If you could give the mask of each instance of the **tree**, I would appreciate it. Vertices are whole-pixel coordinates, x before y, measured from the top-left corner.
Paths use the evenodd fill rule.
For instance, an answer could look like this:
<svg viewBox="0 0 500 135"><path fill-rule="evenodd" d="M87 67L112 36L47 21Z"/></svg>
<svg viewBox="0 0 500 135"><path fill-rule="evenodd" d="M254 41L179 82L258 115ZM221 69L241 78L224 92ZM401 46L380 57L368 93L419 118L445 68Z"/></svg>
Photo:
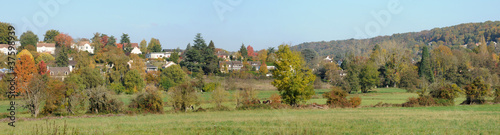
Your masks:
<svg viewBox="0 0 500 135"><path fill-rule="evenodd" d="M247 48L247 53L248 57L249 57L255 60L255 57L257 57L257 54L254 50L252 46L248 45Z"/></svg>
<svg viewBox="0 0 500 135"><path fill-rule="evenodd" d="M44 61L46 63L50 63L54 61L55 59L51 54L47 53L40 53L40 54L37 58L36 56L35 63L37 64L41 62L42 61Z"/></svg>
<svg viewBox="0 0 500 135"><path fill-rule="evenodd" d="M61 109L65 108L64 100L65 96L65 90L66 90L65 86L63 82L57 79L49 79L47 83L46 96L45 104L43 110L42 109L42 114L46 114L61 113L62 111Z"/></svg>
<svg viewBox="0 0 500 135"><path fill-rule="evenodd" d="M16 74L16 83L17 91L15 92L19 92L22 94L26 92L29 88L28 85L31 80L32 79L34 74L37 73L37 69L33 59L31 55L31 58L30 55L26 54L22 55L21 55L19 60L16 61L16 65L14 71Z"/></svg>
<svg viewBox="0 0 500 135"><path fill-rule="evenodd" d="M59 67L67 67L69 62L67 51L66 47L60 47L58 50L58 52L56 56L56 65Z"/></svg>
<svg viewBox="0 0 500 135"><path fill-rule="evenodd" d="M313 50L308 48L309 49L305 49L301 51L302 57L304 58L306 65L308 65L309 68L313 68L318 63L314 60L316 60L318 56L316 52L316 51Z"/></svg>
<svg viewBox="0 0 500 135"><path fill-rule="evenodd" d="M200 104L199 97L200 97L196 89L192 86L190 82L185 82L175 87L167 93L169 94L168 102L174 109L175 110L187 112L188 108L194 109L193 105L198 105Z"/></svg>
<svg viewBox="0 0 500 135"><path fill-rule="evenodd" d="M363 93L367 93L368 91L369 90L378 84L379 78L378 79L379 73L377 70L377 69L373 63L366 63L361 70L360 76L360 80L361 90Z"/></svg>
<svg viewBox="0 0 500 135"><path fill-rule="evenodd" d="M146 52L161 52L162 50L162 49L159 39L151 38L151 39L148 45L147 49L148 51Z"/></svg>
<svg viewBox="0 0 500 135"><path fill-rule="evenodd" d="M91 44L94 48L96 53L97 52L101 52L101 51L105 44L102 43L102 41L101 34L97 32L95 33L94 34L93 38L91 38L91 42L92 42Z"/></svg>
<svg viewBox="0 0 500 135"><path fill-rule="evenodd" d="M177 64L179 63L180 56L179 55L179 49L178 48L174 50L171 55L168 59L168 60L173 62Z"/></svg>
<svg viewBox="0 0 500 135"><path fill-rule="evenodd" d="M481 104L485 102L485 101L484 97L488 95L491 91L491 89L489 85L485 83L482 77L478 77L472 82L468 85L464 87L464 91L466 95L466 100L461 104L472 104L476 103Z"/></svg>
<svg viewBox="0 0 500 135"><path fill-rule="evenodd" d="M130 38L129 38L128 34L123 33L121 37L120 43L123 45L123 49L125 53L126 54L128 55L131 51L133 48L131 46Z"/></svg>
<svg viewBox="0 0 500 135"><path fill-rule="evenodd" d="M81 78L79 74L77 74L71 73L64 81L65 86L66 84L65 99L65 105L67 112L74 114L74 110L78 108L76 107L83 108L86 106L82 103L85 103L85 98L86 94L84 92L85 86L83 78Z"/></svg>
<svg viewBox="0 0 500 135"><path fill-rule="evenodd" d="M9 32L12 30L9 30L9 28L11 25L12 24L1 22L0 23L0 44L10 44L8 43L12 40L10 39L9 38ZM16 37L15 35L14 40L17 40L17 36Z"/></svg>
<svg viewBox="0 0 500 135"><path fill-rule="evenodd" d="M117 113L121 111L122 110L123 102L113 97L109 90L105 87L101 85L96 87L95 87L88 90L89 101L89 105L88 112L91 113Z"/></svg>
<svg viewBox="0 0 500 135"><path fill-rule="evenodd" d="M140 74L142 78L145 78L146 74L145 70L144 70L146 67L144 59L135 54L130 54L129 56L131 61L130 68L131 70L135 70L139 71Z"/></svg>
<svg viewBox="0 0 500 135"><path fill-rule="evenodd" d="M146 53L148 53L147 44L146 40L144 38L140 43L140 48L141 52Z"/></svg>
<svg viewBox="0 0 500 135"><path fill-rule="evenodd" d="M199 50L205 50L203 49L207 48L206 42L205 41L201 35L201 33L197 33L194 40L193 39L194 45L193 43L193 48Z"/></svg>
<svg viewBox="0 0 500 135"><path fill-rule="evenodd" d="M47 70L47 65L44 61L40 61L42 62L38 63L38 69L37 69L39 74L42 75L46 75L47 72L51 72Z"/></svg>
<svg viewBox="0 0 500 135"><path fill-rule="evenodd" d="M162 95L160 91L153 85L149 85L144 89L146 89L145 92L139 94L133 99L132 100L129 106L129 108L135 108L139 109L143 111L149 112L162 113L163 111L163 104Z"/></svg>
<svg viewBox="0 0 500 135"><path fill-rule="evenodd" d="M116 38L114 36L110 36L106 45L109 46L116 46Z"/></svg>
<svg viewBox="0 0 500 135"><path fill-rule="evenodd" d="M82 79L86 89L93 88L94 88L103 84L104 84L104 82L103 78L100 74L99 69L95 69L87 67L81 69L81 73L80 75Z"/></svg>
<svg viewBox="0 0 500 135"><path fill-rule="evenodd" d="M276 63L276 68L273 73L273 77L276 79L271 83L277 88L280 93L282 97L284 102L291 105L295 105L302 101L310 99L312 95L314 95L313 83L317 77L311 73L313 72L306 67L303 67L303 60L298 52L291 52L289 45L280 45L277 54L278 61Z"/></svg>
<svg viewBox="0 0 500 135"><path fill-rule="evenodd" d="M230 93L220 86L218 86L211 94L212 102L215 103L217 109L221 109L226 108L221 104L224 102L228 101Z"/></svg>
<svg viewBox="0 0 500 135"><path fill-rule="evenodd" d="M259 61L263 62L267 62L268 55L268 51L265 49L261 49L263 50L258 51L258 53L257 57Z"/></svg>
<svg viewBox="0 0 500 135"><path fill-rule="evenodd" d="M434 82L434 76L431 69L431 60L429 51L427 47L428 46L424 46L422 52L422 58L419 67L419 75L420 77L424 77L427 81L432 82Z"/></svg>
<svg viewBox="0 0 500 135"><path fill-rule="evenodd" d="M210 40L208 47L209 49L214 51L215 54L215 46L212 40Z"/></svg>
<svg viewBox="0 0 500 135"><path fill-rule="evenodd" d="M135 70L130 70L125 74L124 81L124 85L126 89L126 93L129 94L137 93L143 89L145 85L144 78L140 75L139 71Z"/></svg>
<svg viewBox="0 0 500 135"><path fill-rule="evenodd" d="M35 50L28 50L31 51L36 51L36 47L39 40L38 36L36 35L31 31L26 31L28 32L24 32L21 36L20 39L21 47L24 48L28 46L32 46L35 47Z"/></svg>
<svg viewBox="0 0 500 135"><path fill-rule="evenodd" d="M32 80L31 78L29 82L30 83L26 86L27 90L23 92L25 96L24 97L23 95L25 104L24 103L23 107L29 110L31 114L32 117L37 117L40 111L40 104L46 96L45 92L47 88L46 81L43 77L39 75L35 75ZM24 59L27 56L23 56Z"/></svg>
<svg viewBox="0 0 500 135"><path fill-rule="evenodd" d="M70 36L66 34L62 33L61 33L54 37L55 44L56 42L56 47L61 48L61 47L65 47L67 48L71 47L72 41L73 43L73 38Z"/></svg>
<svg viewBox="0 0 500 135"><path fill-rule="evenodd" d="M259 68L259 73L264 76L268 73L268 71L267 66L265 62L261 62L261 66Z"/></svg>
<svg viewBox="0 0 500 135"><path fill-rule="evenodd" d="M21 58L21 56L25 55L29 56L30 59L34 59L33 55L30 53L31 52L26 49L23 49L21 52L17 53L16 58L19 59Z"/></svg>
<svg viewBox="0 0 500 135"><path fill-rule="evenodd" d="M183 71L181 67L177 65L172 65L172 66L165 68L160 76L160 82L161 88L162 86L164 90L167 91L169 88L174 87L187 81L187 74Z"/></svg>
<svg viewBox="0 0 500 135"><path fill-rule="evenodd" d="M242 46L240 48L239 52L241 55L241 57L246 58L248 58L248 53L247 49L243 43Z"/></svg>
<svg viewBox="0 0 500 135"><path fill-rule="evenodd" d="M55 36L59 35L61 33L57 30L51 29L52 30L47 30L45 34L44 35L44 42L47 43L55 43L55 39L54 41Z"/></svg>

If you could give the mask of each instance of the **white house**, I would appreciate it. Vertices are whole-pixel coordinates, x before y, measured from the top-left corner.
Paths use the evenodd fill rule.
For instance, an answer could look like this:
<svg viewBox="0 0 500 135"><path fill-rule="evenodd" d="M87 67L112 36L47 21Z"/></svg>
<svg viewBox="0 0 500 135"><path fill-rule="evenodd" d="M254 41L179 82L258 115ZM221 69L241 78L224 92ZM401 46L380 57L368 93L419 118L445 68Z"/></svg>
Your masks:
<svg viewBox="0 0 500 135"><path fill-rule="evenodd" d="M166 61L166 62L163 66L162 64L162 68L167 68L174 65L178 65L177 64L171 61Z"/></svg>
<svg viewBox="0 0 500 135"><path fill-rule="evenodd" d="M137 47L134 47L131 52L133 54L142 54L141 50Z"/></svg>
<svg viewBox="0 0 500 135"><path fill-rule="evenodd" d="M76 44L73 44L72 48L75 48L80 51L86 51L90 53L90 54L94 54L94 47L90 45L90 42L88 41L82 41Z"/></svg>
<svg viewBox="0 0 500 135"><path fill-rule="evenodd" d="M171 56L171 52L151 52L153 53L146 54L146 58L156 59L161 58L169 58Z"/></svg>
<svg viewBox="0 0 500 135"><path fill-rule="evenodd" d="M56 46L55 48L55 43L37 43L37 52L41 53L46 52L52 54L56 53L55 52Z"/></svg>
<svg viewBox="0 0 500 135"><path fill-rule="evenodd" d="M0 52L6 54L4 55L8 55L9 49L8 50L9 45L7 44L0 44ZM16 48L15 50L14 48L13 52L17 52Z"/></svg>

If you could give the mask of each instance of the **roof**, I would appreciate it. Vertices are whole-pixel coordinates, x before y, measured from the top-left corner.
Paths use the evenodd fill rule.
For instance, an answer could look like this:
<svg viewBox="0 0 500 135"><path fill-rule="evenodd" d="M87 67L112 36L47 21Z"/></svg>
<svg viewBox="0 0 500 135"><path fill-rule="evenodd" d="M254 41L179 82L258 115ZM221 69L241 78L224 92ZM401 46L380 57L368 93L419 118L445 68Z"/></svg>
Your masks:
<svg viewBox="0 0 500 135"><path fill-rule="evenodd" d="M129 44L125 44L118 43L115 45L119 48L123 48L124 44L125 45L125 46ZM139 47L138 43L130 43L132 48L136 47L139 48Z"/></svg>
<svg viewBox="0 0 500 135"><path fill-rule="evenodd" d="M37 47L44 47L42 46L49 47L55 47L55 43L37 43Z"/></svg>
<svg viewBox="0 0 500 135"><path fill-rule="evenodd" d="M162 49L162 52L173 52L178 49ZM178 52L183 52L183 50L179 49Z"/></svg>
<svg viewBox="0 0 500 135"><path fill-rule="evenodd" d="M149 68L158 68L158 67L150 64L146 64L146 67Z"/></svg>
<svg viewBox="0 0 500 135"><path fill-rule="evenodd" d="M80 46L84 46L85 44L89 44L90 46L90 41L81 41L76 45Z"/></svg>
<svg viewBox="0 0 500 135"><path fill-rule="evenodd" d="M70 73L70 68L68 67L48 67L47 71L48 70L50 71L50 75L53 76L62 76L66 75Z"/></svg>
<svg viewBox="0 0 500 135"><path fill-rule="evenodd" d="M69 62L68 60L68 65L76 65L78 63L74 60L70 60Z"/></svg>
<svg viewBox="0 0 500 135"><path fill-rule="evenodd" d="M7 44L0 44L0 48L8 48L10 46Z"/></svg>

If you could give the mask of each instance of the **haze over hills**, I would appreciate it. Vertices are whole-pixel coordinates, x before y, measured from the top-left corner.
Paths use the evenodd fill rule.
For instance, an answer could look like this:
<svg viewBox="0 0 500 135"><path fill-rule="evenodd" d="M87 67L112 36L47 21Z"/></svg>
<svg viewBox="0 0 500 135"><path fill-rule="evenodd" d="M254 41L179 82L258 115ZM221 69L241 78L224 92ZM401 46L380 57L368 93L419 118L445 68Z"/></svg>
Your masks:
<svg viewBox="0 0 500 135"><path fill-rule="evenodd" d="M491 44L497 53L498 51L496 45L500 40L500 21L485 21L487 22L473 23L466 23L448 27L438 28L416 32L400 33L389 36L380 36L367 39L358 39L336 40L328 41L308 42L302 43L292 47L295 50L312 49L316 51L319 56L324 57L329 55L337 59L343 58L346 53L352 53L357 56L367 56L368 54L376 44L383 46L401 47L409 50L416 56L423 45L428 45L431 47L441 45L445 45L451 48L465 47L471 49L475 48L477 43L484 37L489 46Z"/></svg>

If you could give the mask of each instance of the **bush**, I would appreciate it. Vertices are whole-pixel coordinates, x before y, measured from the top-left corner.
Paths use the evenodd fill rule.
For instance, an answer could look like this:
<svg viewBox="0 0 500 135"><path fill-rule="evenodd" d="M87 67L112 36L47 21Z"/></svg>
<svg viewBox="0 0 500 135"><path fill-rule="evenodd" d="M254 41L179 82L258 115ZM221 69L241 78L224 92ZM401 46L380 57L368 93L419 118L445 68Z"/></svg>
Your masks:
<svg viewBox="0 0 500 135"><path fill-rule="evenodd" d="M199 95L196 90L192 85L192 82L185 82L181 84L175 87L174 86L172 90L169 90L169 96L170 96L169 100L169 104L173 107L175 111L183 111L185 112L190 108L194 110L194 105L199 105L200 103L199 99Z"/></svg>
<svg viewBox="0 0 500 135"><path fill-rule="evenodd" d="M251 87L247 86L242 89L234 94L236 94L235 97L237 104L237 109L243 110L252 109L262 108L269 109L270 107L266 105L260 104L261 103L260 100L258 100L256 96L258 93Z"/></svg>
<svg viewBox="0 0 500 135"><path fill-rule="evenodd" d="M354 97L349 100L346 98L349 94L345 91L344 91L337 87L333 86L332 90L330 92L324 93L323 92L323 97L327 99L327 105L334 108L337 107L343 107L341 108L348 107L356 107L360 105L361 103L361 98L357 97Z"/></svg>
<svg viewBox="0 0 500 135"><path fill-rule="evenodd" d="M478 77L470 84L464 87L464 89L466 96L466 100L461 104L481 104L485 102L484 96L485 97L491 91L490 86L484 82L482 78Z"/></svg>
<svg viewBox="0 0 500 135"><path fill-rule="evenodd" d="M109 89L114 91L115 93L120 94L124 92L125 92L126 89L125 88L121 83L117 82L114 82L109 85Z"/></svg>
<svg viewBox="0 0 500 135"><path fill-rule="evenodd" d="M433 97L426 95L422 95L417 98L411 97L410 97L407 102L402 104L403 107L409 107L426 106L433 106L437 104L437 103Z"/></svg>
<svg viewBox="0 0 500 135"><path fill-rule="evenodd" d="M225 110L227 110L222 108L227 108L222 105L222 103L227 101L229 96L229 92L228 92L221 87L222 86L217 86L217 87L211 94L212 102L216 104L216 109L220 109Z"/></svg>
<svg viewBox="0 0 500 135"><path fill-rule="evenodd" d="M221 84L217 82L210 82L212 83L205 84L202 89L204 92L209 92L213 91L217 88L221 86Z"/></svg>
<svg viewBox="0 0 500 135"><path fill-rule="evenodd" d="M133 99L132 100L129 106L129 108L133 108L138 109L142 111L157 113L162 113L163 111L163 102L161 97L161 93L158 89L158 88L153 85L149 85L147 86L146 87L146 92L143 92L139 94Z"/></svg>
<svg viewBox="0 0 500 135"><path fill-rule="evenodd" d="M106 87L102 86L98 86L98 87L90 89L88 93L89 97L89 107L88 112L91 113L117 113L121 111L122 109L123 103L122 101L112 97L112 95Z"/></svg>
<svg viewBox="0 0 500 135"><path fill-rule="evenodd" d="M444 84L446 85L442 85L436 89L430 92L429 94L439 102L436 102L440 105L454 105L454 99L460 95L458 94L462 92L459 87L455 84Z"/></svg>

